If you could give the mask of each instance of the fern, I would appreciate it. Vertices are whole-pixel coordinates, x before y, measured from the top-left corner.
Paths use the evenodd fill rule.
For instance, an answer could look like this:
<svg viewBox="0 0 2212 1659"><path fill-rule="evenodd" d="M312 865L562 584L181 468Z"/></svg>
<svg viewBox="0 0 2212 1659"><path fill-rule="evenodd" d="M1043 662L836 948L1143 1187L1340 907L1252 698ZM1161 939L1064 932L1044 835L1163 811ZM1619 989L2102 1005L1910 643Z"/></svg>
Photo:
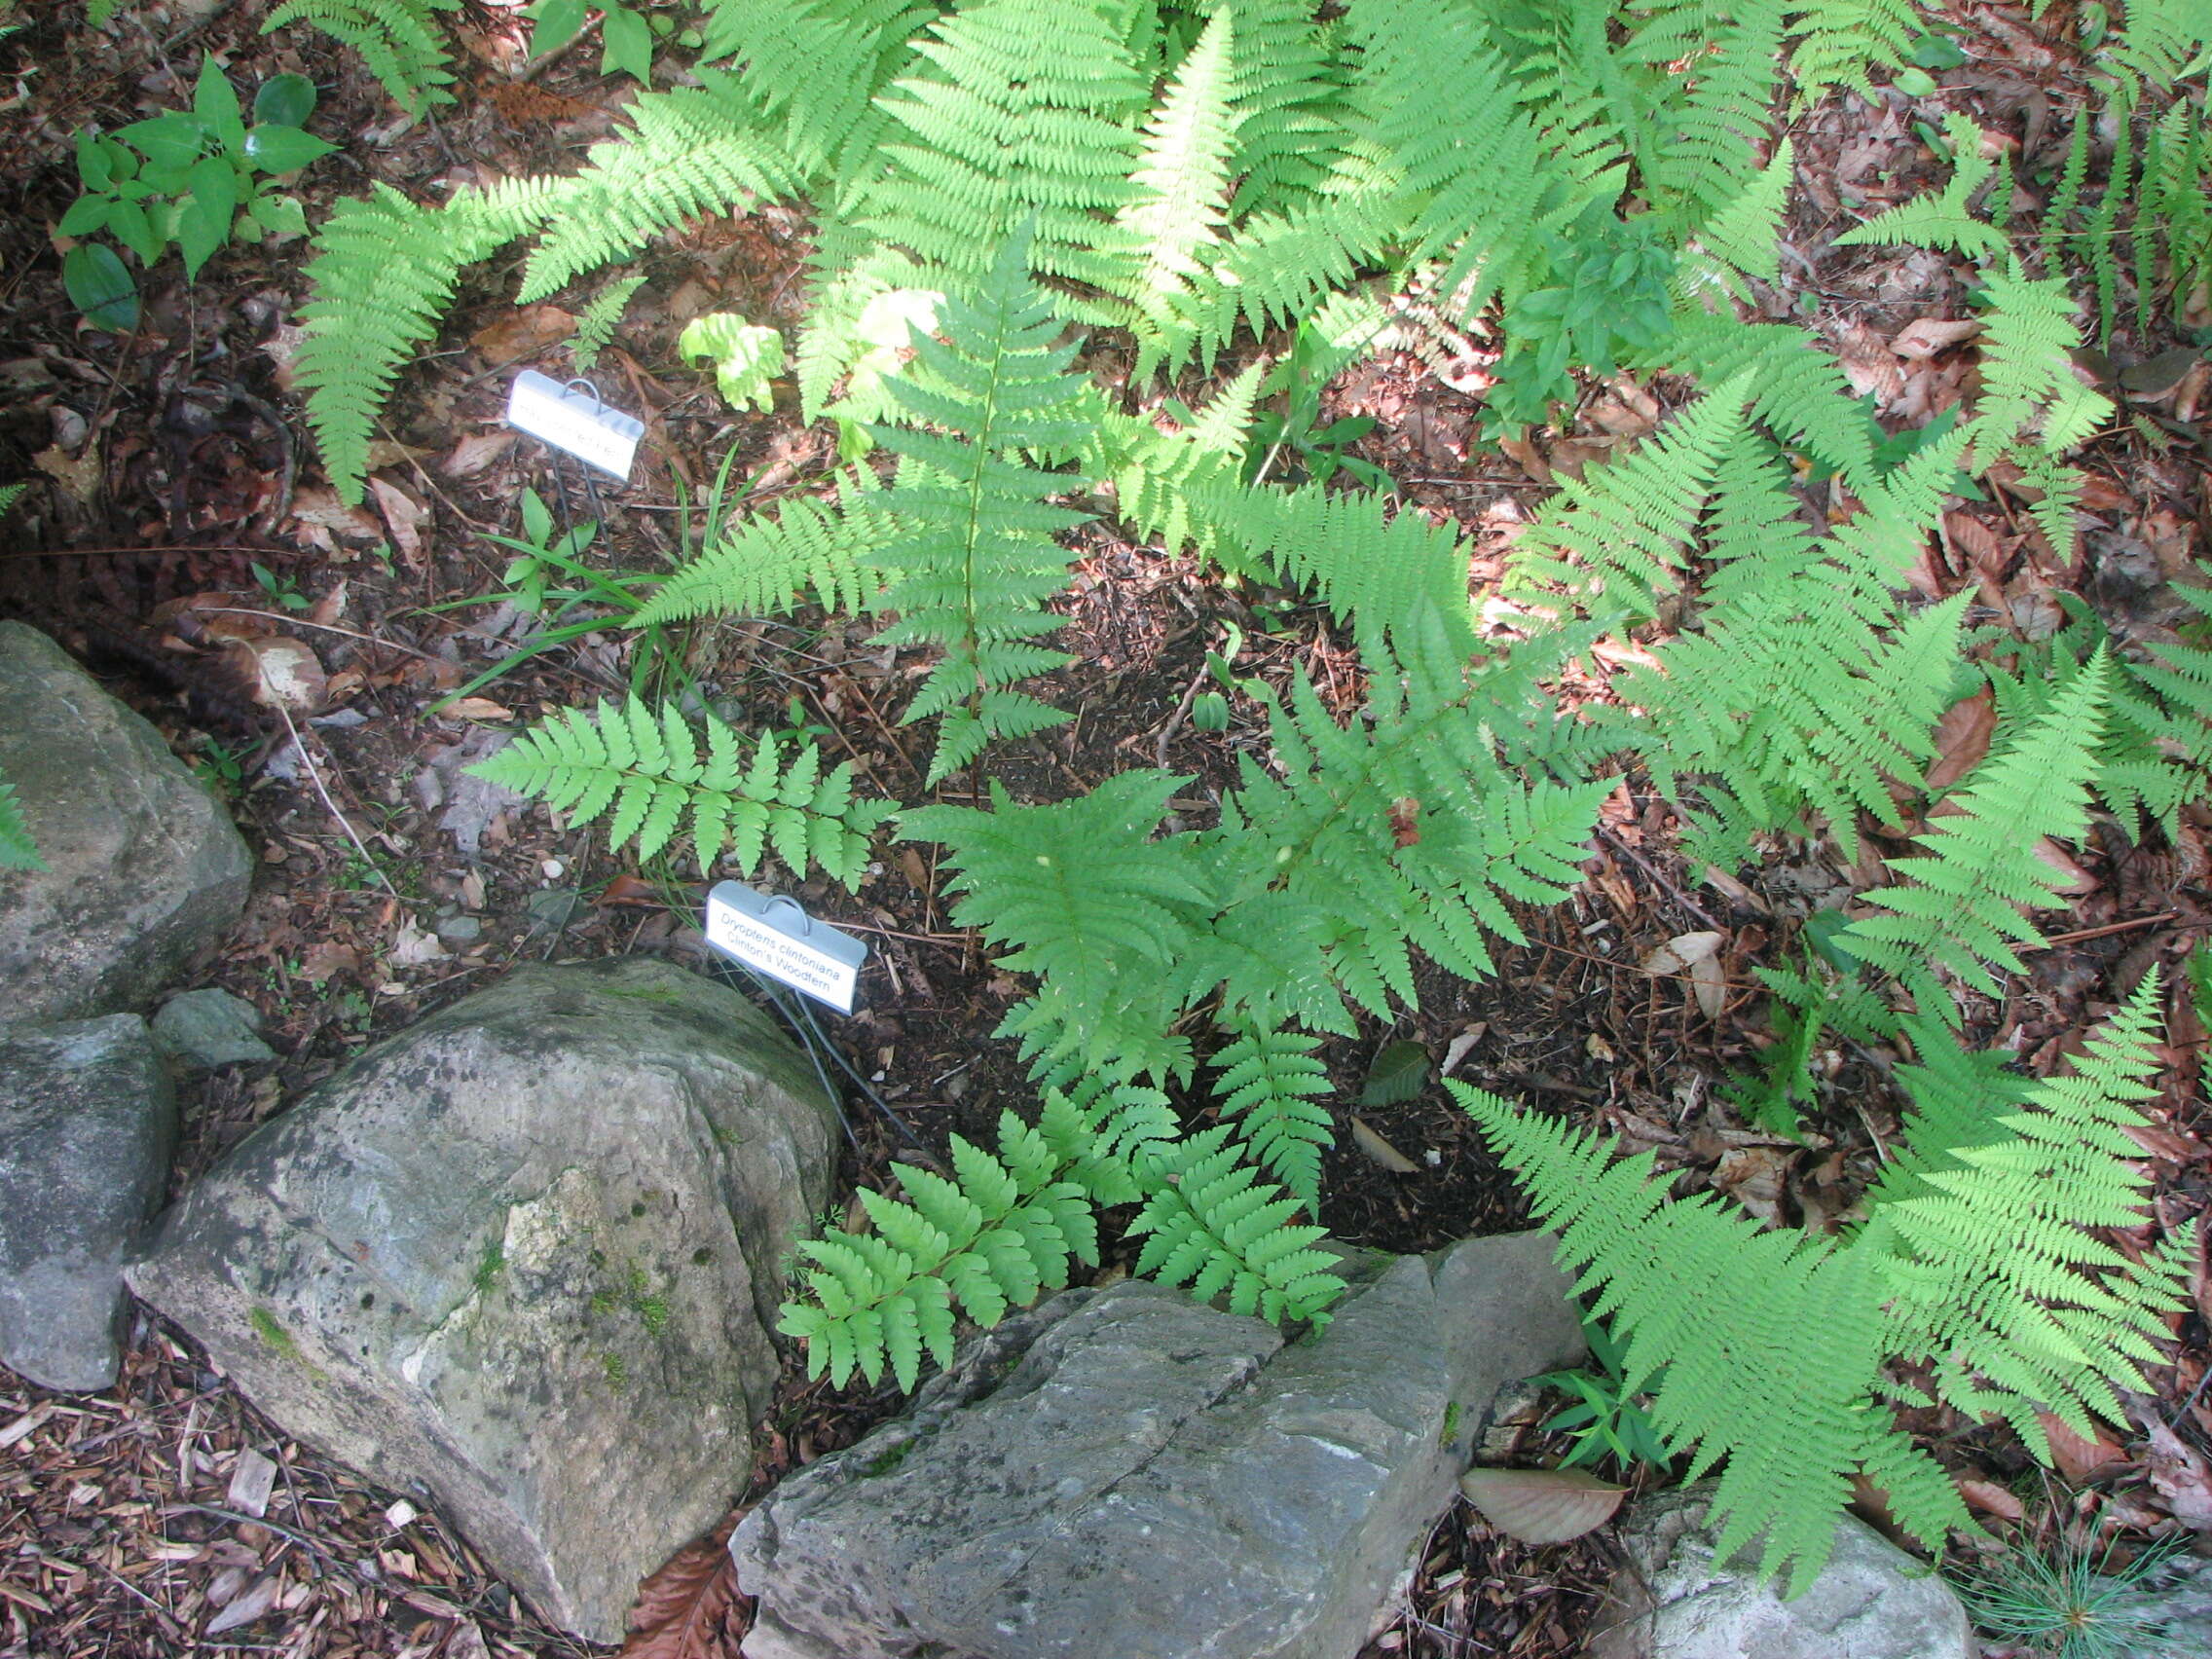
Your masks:
<svg viewBox="0 0 2212 1659"><path fill-rule="evenodd" d="M1670 1203L1649 1153L1612 1161L1604 1137L1515 1109L1493 1096L1453 1081L1451 1090L1530 1192L1535 1218L1561 1235L1560 1261L1582 1271L1577 1290L1598 1289L1594 1309L1625 1343L1624 1369L1638 1390L1651 1393L1650 1415L1673 1454L1691 1456L1691 1480L1726 1459L1715 1495L1717 1560L1756 1542L1764 1573L1787 1570L1792 1589L1807 1585L1825 1563L1854 1473L1919 1461L1908 1441L1865 1408L1878 1375L1883 1321L1870 1254L1782 1232L1761 1232L1748 1215L1706 1193ZM1938 1474L1933 1482L1888 1487L1893 1514L1925 1540L1939 1543L1947 1527L1969 1525L1964 1506Z"/></svg>
<svg viewBox="0 0 2212 1659"><path fill-rule="evenodd" d="M568 186L558 183L525 182L485 191L461 190L442 208L422 207L382 184L369 199L341 202L316 238L317 255L307 268L313 295L301 311L306 335L298 359L298 378L309 390L309 412L331 482L344 501L357 504L362 497L370 438L378 412L402 363L414 349L434 336L440 313L452 295L461 268L543 221L565 202Z"/></svg>
<svg viewBox="0 0 2212 1659"><path fill-rule="evenodd" d="M2157 1097L2158 981L2148 976L2108 1026L2093 1035L2073 1075L2001 1089L2012 1109L1961 1134L1956 1124L1920 1117L1906 1123L1906 1153L1877 1192L1867 1240L1892 1250L1889 1348L1909 1361L1932 1361L1939 1397L1972 1418L2002 1415L2040 1459L2050 1456L2037 1413L2049 1410L2081 1436L2094 1436L2091 1414L2125 1420L2118 1388L2148 1392L2140 1367L2163 1362L2156 1343L2167 1336L2165 1314L2186 1300L2186 1254L2136 1261L2082 1229L2137 1227L2145 1220L2152 1186L2131 1132L2147 1125L2141 1105ZM1940 1052L1947 1037L1923 1029L1923 1043ZM1960 1066L1956 1051L1938 1065Z"/></svg>
<svg viewBox="0 0 2212 1659"><path fill-rule="evenodd" d="M530 256L517 303L530 303L556 292L576 276L632 252L651 238L688 218L725 213L754 198L775 200L796 193L801 175L773 126L730 76L708 71L702 87L642 93L625 108L625 127L616 138L593 147L589 166L563 186L563 210Z"/></svg>
<svg viewBox="0 0 2212 1659"><path fill-rule="evenodd" d="M780 614L809 589L825 608L857 610L867 601L884 570L874 556L893 531L866 499L866 473L856 470L836 505L798 497L786 499L777 517L757 516L736 525L722 540L669 576L635 616L636 625L645 627L711 614L756 616Z"/></svg>
<svg viewBox="0 0 2212 1659"><path fill-rule="evenodd" d="M0 867L36 871L46 868L24 818L15 787L0 770Z"/></svg>
<svg viewBox="0 0 2212 1659"><path fill-rule="evenodd" d="M703 874L726 849L748 877L771 849L796 876L815 864L854 891L866 866L870 831L895 810L890 803L854 797L851 762L825 773L813 743L798 742L787 761L782 741L772 733L759 733L748 757L741 734L709 717L703 756L690 728L671 706L655 712L634 698L623 704L602 704L596 718L571 710L562 712L470 769L477 776L546 802L577 825L612 812L606 830L610 846L635 840L641 861L667 847L688 815L693 855Z"/></svg>
<svg viewBox="0 0 2212 1659"><path fill-rule="evenodd" d="M1953 174L1942 190L1905 202L1835 237L1833 246L1912 244L1975 256L2006 254L2009 247L2003 234L1971 212L1971 200L1990 181L1996 169L1996 161L1982 153L1982 133L1972 118L1953 111L1945 117L1945 134L1953 159Z"/></svg>
<svg viewBox="0 0 2212 1659"><path fill-rule="evenodd" d="M1333 1143L1334 1133L1330 1113L1317 1099L1332 1092L1325 1066L1315 1056L1318 1039L1277 1028L1247 1029L1213 1057L1219 1071L1212 1088L1225 1115L1234 1116L1251 1151L1309 1211L1318 1209L1322 1149Z"/></svg>
<svg viewBox="0 0 2212 1659"><path fill-rule="evenodd" d="M629 302L648 278L641 273L609 282L578 314L576 327L570 343L572 363L579 374L588 373L596 364L599 354L611 341Z"/></svg>
<svg viewBox="0 0 2212 1659"><path fill-rule="evenodd" d="M1828 88L1840 86L1863 92L1872 91L1866 70L1873 67L1894 68L1903 63L1913 40L1925 31L1915 0L1819 0L1818 4L1795 7L1788 62L1797 103L1808 103Z"/></svg>
<svg viewBox="0 0 2212 1659"><path fill-rule="evenodd" d="M877 426L873 436L903 459L898 480L880 503L899 533L877 553L898 574L874 603L900 618L878 638L886 645L930 644L944 651L905 712L905 721L942 716L928 777L933 784L972 760L991 739L1025 735L1068 719L1065 714L1010 687L1072 659L1030 641L1062 625L1041 606L1064 586L1069 559L1049 537L1085 522L1088 515L1045 503L1071 481L1020 462L1016 453L1073 454L1087 437L1087 382L1066 372L1075 349L1051 345L1057 326L1025 276L1022 240L1015 239L974 297L947 296L941 324L950 342L916 339L917 361L888 388L908 413L936 427Z"/></svg>
<svg viewBox="0 0 2212 1659"><path fill-rule="evenodd" d="M807 1343L810 1378L826 1375L841 1388L857 1369L873 1385L888 1366L902 1389L914 1387L924 1353L940 1366L950 1363L956 1305L980 1326L995 1326L1011 1307L1028 1307L1043 1291L1066 1286L1070 1260L1095 1267L1098 1257L1095 1217L1084 1188L1066 1178L1073 1149L1006 1112L1001 1115L996 1158L955 1134L950 1139L951 1178L906 1164L899 1171L905 1203L864 1187L858 1195L873 1230L862 1235L833 1228L797 1248L814 1266L801 1274L814 1300L785 1305L778 1329Z"/></svg>
<svg viewBox="0 0 2212 1659"><path fill-rule="evenodd" d="M856 131L866 123L871 101L897 69L908 62L912 35L939 16L939 7L919 0L710 0L700 62L708 64L734 57L763 114L775 119L795 166L811 176L830 170Z"/></svg>
<svg viewBox="0 0 2212 1659"><path fill-rule="evenodd" d="M460 0L283 0L262 22L263 35L295 22L307 22L354 49L396 103L413 116L434 104L452 101L444 41L434 17L460 10Z"/></svg>
<svg viewBox="0 0 2212 1659"><path fill-rule="evenodd" d="M1927 855L1890 861L1898 883L1864 895L1889 913L1858 920L1838 938L1844 949L1913 987L1923 1004L1956 1012L1951 1000L1936 990L1930 969L1941 965L1971 987L1997 996L2001 988L1988 964L2012 974L2024 971L2015 945L2041 940L2017 907L2051 904L2065 879L2035 854L2041 837L2079 838L2086 824L2087 786L2109 695L2110 662L2101 651L2064 695L2005 752L1992 757L1957 800L1959 814L1938 820L1918 838Z"/></svg>

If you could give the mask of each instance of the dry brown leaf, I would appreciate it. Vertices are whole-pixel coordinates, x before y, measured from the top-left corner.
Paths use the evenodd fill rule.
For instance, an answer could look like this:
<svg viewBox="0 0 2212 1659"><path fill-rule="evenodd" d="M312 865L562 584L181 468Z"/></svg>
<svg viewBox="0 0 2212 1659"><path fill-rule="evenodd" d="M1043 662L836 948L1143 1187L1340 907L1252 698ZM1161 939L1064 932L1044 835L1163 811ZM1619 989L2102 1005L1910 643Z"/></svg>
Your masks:
<svg viewBox="0 0 2212 1659"><path fill-rule="evenodd" d="M457 478L472 477L486 470L513 447L518 434L510 429L470 434L461 438L445 458L437 463L440 471Z"/></svg>
<svg viewBox="0 0 2212 1659"><path fill-rule="evenodd" d="M33 465L57 480L78 501L89 504L97 493L101 481L102 471L96 443L88 446L82 455L73 458L58 446L51 446L32 457Z"/></svg>
<svg viewBox="0 0 2212 1659"><path fill-rule="evenodd" d="M1679 974L1692 965L1712 958L1724 940L1725 935L1720 931L1707 930L1679 935L1648 952L1639 962L1640 970L1652 977L1664 977Z"/></svg>
<svg viewBox="0 0 2212 1659"><path fill-rule="evenodd" d="M2146 1403L2137 1413L2149 1438L2148 1470L2152 1484L2165 1501L2175 1520L2195 1530L2212 1530L2212 1468L2163 1421L2155 1403Z"/></svg>
<svg viewBox="0 0 2212 1659"><path fill-rule="evenodd" d="M1472 1468L1460 1477L1459 1487L1472 1505L1497 1530L1527 1544L1561 1543L1582 1535L1608 1521L1618 1509L1628 1490L1577 1469L1526 1470Z"/></svg>
<svg viewBox="0 0 2212 1659"><path fill-rule="evenodd" d="M256 1621L273 1609L282 1589L281 1580L274 1573L258 1579L247 1589L215 1613L205 1625L203 1636L212 1638Z"/></svg>
<svg viewBox="0 0 2212 1659"><path fill-rule="evenodd" d="M710 1536L686 1546L640 1585L638 1600L628 1617L630 1633L621 1650L621 1659L737 1659L741 1631L736 1629L739 1599L734 1565L725 1543L737 1518L733 1514Z"/></svg>
<svg viewBox="0 0 2212 1659"><path fill-rule="evenodd" d="M556 306L543 303L521 308L470 335L470 346L498 364L537 355L572 335L576 325L575 315Z"/></svg>
<svg viewBox="0 0 2212 1659"><path fill-rule="evenodd" d="M1439 1067L1439 1076L1449 1076L1477 1043L1488 1033L1488 1021L1480 1021L1465 1027L1451 1040L1447 1047L1444 1058Z"/></svg>
<svg viewBox="0 0 2212 1659"><path fill-rule="evenodd" d="M1379 1167L1395 1174L1419 1173L1419 1166L1409 1160L1360 1118L1356 1115L1351 1118L1354 1143L1360 1152Z"/></svg>
<svg viewBox="0 0 2212 1659"><path fill-rule="evenodd" d="M327 694L327 677L317 656L303 643L286 635L237 642L231 648L255 700L265 706L280 706L296 714L312 713L320 708Z"/></svg>
<svg viewBox="0 0 2212 1659"><path fill-rule="evenodd" d="M2063 897L2079 897L2097 890L2098 882L2055 841L2048 837L2039 839L2034 849L2035 856L2056 874L2060 881L2055 891Z"/></svg>
<svg viewBox="0 0 2212 1659"><path fill-rule="evenodd" d="M339 975L358 975L362 966L362 959L359 951L351 945L332 940L322 940L308 947L294 972L297 977L319 984Z"/></svg>
<svg viewBox="0 0 2212 1659"><path fill-rule="evenodd" d="M2023 1518L2024 1510L2021 1500L2009 1490L1993 1482L1972 1478L1961 1478L1955 1483L1961 1496L1969 1507L2002 1520L2016 1522Z"/></svg>
<svg viewBox="0 0 2212 1659"><path fill-rule="evenodd" d="M1719 1160L1710 1178L1712 1187L1734 1198L1748 1212L1770 1224L1779 1224L1786 1179L1792 1161L1790 1154L1766 1145L1728 1150Z"/></svg>
<svg viewBox="0 0 2212 1659"><path fill-rule="evenodd" d="M2128 1466L2125 1452L2100 1430L2094 1440L2085 1440L2053 1414L2041 1412L2037 1418L2050 1448L2053 1464L2069 1485L2078 1488Z"/></svg>
<svg viewBox="0 0 2212 1659"><path fill-rule="evenodd" d="M461 719L503 723L514 719L513 710L489 698L471 696L460 699L447 706L443 713Z"/></svg>
<svg viewBox="0 0 2212 1659"><path fill-rule="evenodd" d="M1890 350L1900 357L1923 361L1982 333L1983 324L1977 320L1969 319L1949 320L1923 318L1909 324L1889 341Z"/></svg>
<svg viewBox="0 0 2212 1659"><path fill-rule="evenodd" d="M1939 719L1934 731L1937 752L1924 781L1925 790L1934 793L1947 788L1978 763L1986 755L1996 722L1993 692L1986 688L1954 704Z"/></svg>
<svg viewBox="0 0 2212 1659"><path fill-rule="evenodd" d="M1725 1004L1725 978L1722 965L1716 957L1708 956L1690 964L1688 972L1692 992L1701 1012L1708 1020L1717 1021Z"/></svg>
<svg viewBox="0 0 2212 1659"><path fill-rule="evenodd" d="M382 511L392 541L400 556L412 567L420 568L424 556L418 527L424 514L423 505L392 483L381 477L371 476L368 481L370 491Z"/></svg>

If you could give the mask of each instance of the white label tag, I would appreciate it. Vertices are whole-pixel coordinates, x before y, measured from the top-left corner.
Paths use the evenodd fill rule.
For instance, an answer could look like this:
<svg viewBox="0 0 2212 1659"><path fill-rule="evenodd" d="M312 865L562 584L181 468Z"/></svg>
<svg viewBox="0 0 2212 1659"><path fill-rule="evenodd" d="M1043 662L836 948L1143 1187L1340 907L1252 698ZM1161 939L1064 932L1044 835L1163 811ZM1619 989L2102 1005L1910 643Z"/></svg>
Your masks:
<svg viewBox="0 0 2212 1659"><path fill-rule="evenodd" d="M738 882L719 883L708 895L705 934L709 943L732 957L845 1014L852 1013L859 972L867 948L862 941L811 918L793 901L761 895Z"/></svg>
<svg viewBox="0 0 2212 1659"><path fill-rule="evenodd" d="M566 387L534 370L524 370L512 385L506 418L509 424L617 477L627 481L638 443L645 431L642 421L604 405L588 392Z"/></svg>

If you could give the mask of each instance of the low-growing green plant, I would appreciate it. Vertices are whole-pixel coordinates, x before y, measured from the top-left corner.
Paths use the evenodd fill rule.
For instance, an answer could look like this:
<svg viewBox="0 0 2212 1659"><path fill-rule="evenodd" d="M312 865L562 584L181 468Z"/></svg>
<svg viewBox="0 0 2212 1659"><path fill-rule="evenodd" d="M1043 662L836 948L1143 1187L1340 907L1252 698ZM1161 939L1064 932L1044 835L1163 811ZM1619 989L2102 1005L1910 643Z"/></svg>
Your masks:
<svg viewBox="0 0 2212 1659"><path fill-rule="evenodd" d="M1664 1470L1672 1458L1664 1439L1647 1413L1648 1395L1636 1387L1626 1374L1623 1349L1604 1324L1593 1322L1585 1325L1585 1337L1594 1364L1581 1369L1544 1374L1530 1381L1568 1393L1573 1400L1542 1424L1545 1432L1572 1432L1573 1445L1565 1460L1566 1466L1596 1465L1610 1456L1625 1472L1640 1462Z"/></svg>
<svg viewBox="0 0 2212 1659"><path fill-rule="evenodd" d="M105 232L150 268L172 242L178 247L189 279L234 236L251 241L269 235L304 235L308 229L303 209L278 182L336 147L303 130L317 99L313 83L300 74L278 74L266 81L255 94L251 126L221 67L211 55L203 58L191 110L147 117L105 136L90 129L79 134L75 153L83 193L57 225L57 234L84 239ZM72 299L95 325L111 329L134 326L137 307L135 283L111 247L84 240L64 258L64 280Z"/></svg>
<svg viewBox="0 0 2212 1659"><path fill-rule="evenodd" d="M2142 1550L2116 1567L2117 1544L2096 1553L2065 1543L2047 1549L2024 1540L2011 1546L1994 1565L1957 1578L1956 1583L1975 1625L1990 1636L2024 1643L2045 1659L2147 1659L2164 1651L2167 1635L2157 1601L2143 1590L2146 1581L2179 1551L2177 1543Z"/></svg>
<svg viewBox="0 0 2212 1659"><path fill-rule="evenodd" d="M46 867L24 819L15 785L7 779L4 770L0 770L0 867L27 870L42 870Z"/></svg>

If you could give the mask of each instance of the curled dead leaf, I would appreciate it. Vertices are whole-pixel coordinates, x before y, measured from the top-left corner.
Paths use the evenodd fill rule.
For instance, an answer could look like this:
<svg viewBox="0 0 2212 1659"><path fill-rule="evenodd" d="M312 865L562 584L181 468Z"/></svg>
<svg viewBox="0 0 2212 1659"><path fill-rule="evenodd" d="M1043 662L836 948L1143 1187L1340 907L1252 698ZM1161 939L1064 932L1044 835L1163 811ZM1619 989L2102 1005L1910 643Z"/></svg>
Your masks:
<svg viewBox="0 0 2212 1659"><path fill-rule="evenodd" d="M1392 1173L1407 1174L1417 1173L1419 1167L1399 1152L1384 1138L1356 1115L1351 1118L1354 1143L1360 1152L1378 1166Z"/></svg>
<svg viewBox="0 0 2212 1659"><path fill-rule="evenodd" d="M312 648L296 639L280 635L236 642L231 648L254 699L265 706L279 706L295 714L312 714L322 706L327 694L327 675Z"/></svg>
<svg viewBox="0 0 2212 1659"><path fill-rule="evenodd" d="M1688 972L1692 993L1701 1012L1708 1020L1717 1020L1725 1004L1725 977L1722 966L1717 957L1706 956L1690 964Z"/></svg>
<svg viewBox="0 0 2212 1659"><path fill-rule="evenodd" d="M629 1633L619 1659L736 1659L746 1620L727 1539L737 1517L731 1516L709 1536L685 1546L640 1585L638 1600L628 1615Z"/></svg>
<svg viewBox="0 0 2212 1659"><path fill-rule="evenodd" d="M2018 1522L2023 1518L2024 1508L2018 1496L2004 1487L1990 1481L1973 1478L1961 1478L1955 1483L1960 1495L1969 1507L2001 1520Z"/></svg>
<svg viewBox="0 0 2212 1659"><path fill-rule="evenodd" d="M1889 340L1890 350L1906 359L1923 360L1973 338L1982 332L1983 324L1979 320L1921 318L1909 324Z"/></svg>
<svg viewBox="0 0 2212 1659"><path fill-rule="evenodd" d="M1460 1490L1477 1511L1497 1530L1527 1544L1561 1543L1578 1537L1608 1521L1618 1509L1628 1490L1577 1469L1521 1470L1477 1467L1460 1476Z"/></svg>
<svg viewBox="0 0 2212 1659"><path fill-rule="evenodd" d="M1638 964L1641 971L1655 977L1680 974L1693 964L1713 958L1725 939L1724 934L1714 929L1679 935L1646 953Z"/></svg>

